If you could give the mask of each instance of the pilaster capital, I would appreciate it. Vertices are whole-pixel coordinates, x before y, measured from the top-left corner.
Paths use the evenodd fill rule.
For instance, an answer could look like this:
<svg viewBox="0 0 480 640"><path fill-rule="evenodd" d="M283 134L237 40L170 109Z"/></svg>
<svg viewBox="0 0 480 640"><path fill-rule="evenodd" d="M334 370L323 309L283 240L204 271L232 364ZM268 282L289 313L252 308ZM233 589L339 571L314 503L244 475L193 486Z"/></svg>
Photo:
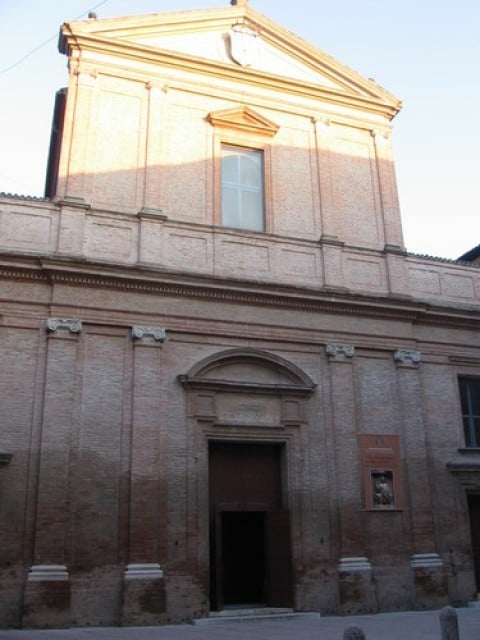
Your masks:
<svg viewBox="0 0 480 640"><path fill-rule="evenodd" d="M422 357L420 351L412 350L407 350L399 349L394 352L394 360L396 364L399 365L414 367L418 366L421 362Z"/></svg>
<svg viewBox="0 0 480 640"><path fill-rule="evenodd" d="M325 350L327 355L330 359L337 360L344 360L353 358L355 354L355 348L353 345L345 344L330 343L325 345Z"/></svg>
<svg viewBox="0 0 480 640"><path fill-rule="evenodd" d="M383 142L389 139L390 137L390 131L386 129L374 129L370 131L373 138L374 138L376 142Z"/></svg>
<svg viewBox="0 0 480 640"><path fill-rule="evenodd" d="M133 340L141 340L145 338L153 338L153 341L163 343L165 339L166 335L164 328L146 327L136 325L132 327L131 335Z"/></svg>
<svg viewBox="0 0 480 640"><path fill-rule="evenodd" d="M317 127L322 127L326 128L330 127L331 123L330 119L328 117L322 116L313 116L311 119L312 123Z"/></svg>
<svg viewBox="0 0 480 640"><path fill-rule="evenodd" d="M48 318L46 322L46 330L50 333L55 333L58 329L67 331L73 334L79 334L82 329L82 324L81 320L77 319L68 319L52 318Z"/></svg>

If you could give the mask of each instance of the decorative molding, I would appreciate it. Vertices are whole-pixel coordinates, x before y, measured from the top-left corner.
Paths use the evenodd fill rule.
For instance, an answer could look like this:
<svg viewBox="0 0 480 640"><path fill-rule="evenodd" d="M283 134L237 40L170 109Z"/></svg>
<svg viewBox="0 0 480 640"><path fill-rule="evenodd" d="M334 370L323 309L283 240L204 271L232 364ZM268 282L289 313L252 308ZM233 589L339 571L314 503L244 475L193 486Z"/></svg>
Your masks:
<svg viewBox="0 0 480 640"><path fill-rule="evenodd" d="M73 334L77 334L81 332L82 328L82 321L77 319L70 319L48 318L46 322L46 328L48 332L54 332L58 329L67 330Z"/></svg>
<svg viewBox="0 0 480 640"><path fill-rule="evenodd" d="M124 576L125 580L154 580L164 578L164 573L161 567L158 563L142 563L140 564L132 563L127 565Z"/></svg>
<svg viewBox="0 0 480 640"><path fill-rule="evenodd" d="M131 331L132 339L140 340L146 337L150 337L154 339L154 341L163 343L165 339L166 335L164 328L144 327L133 325Z"/></svg>
<svg viewBox="0 0 480 640"><path fill-rule="evenodd" d="M450 363L458 365L467 365L480 366L480 357L473 356L469 354L456 354L448 357Z"/></svg>
<svg viewBox="0 0 480 640"><path fill-rule="evenodd" d="M28 573L27 580L30 581L69 581L69 575L66 566L62 565L35 565L30 568Z"/></svg>
<svg viewBox="0 0 480 640"><path fill-rule="evenodd" d="M418 568L439 568L443 567L443 561L440 556L436 553L425 553L421 554L415 554L411 556L410 565L413 569Z"/></svg>
<svg viewBox="0 0 480 640"><path fill-rule="evenodd" d="M345 242L340 240L337 235L326 234L322 234L319 240L319 243L323 245L323 244L335 246L342 248L345 244Z"/></svg>
<svg viewBox="0 0 480 640"><path fill-rule="evenodd" d="M330 343L325 345L325 350L328 357L332 359L347 358L352 358L355 354L355 347L352 345L344 344Z"/></svg>
<svg viewBox="0 0 480 640"><path fill-rule="evenodd" d="M70 196L66 195L60 199L55 202L58 206L63 207L78 208L82 209L87 210L91 209L91 205L82 197Z"/></svg>
<svg viewBox="0 0 480 640"><path fill-rule="evenodd" d="M405 248L399 245L388 243L384 245L384 253L391 254L395 254L401 256L406 256L407 252Z"/></svg>
<svg viewBox="0 0 480 640"><path fill-rule="evenodd" d="M138 218L142 219L143 218L153 219L162 221L166 221L169 217L160 209L149 207L143 207L137 214Z"/></svg>
<svg viewBox="0 0 480 640"><path fill-rule="evenodd" d="M367 557L346 557L340 559L337 569L339 573L350 572L362 572L371 571L372 569L371 565Z"/></svg>
<svg viewBox="0 0 480 640"><path fill-rule="evenodd" d="M407 350L399 349L394 352L394 360L397 364L401 365L405 365L416 366L420 364L422 359L421 352L414 350Z"/></svg>

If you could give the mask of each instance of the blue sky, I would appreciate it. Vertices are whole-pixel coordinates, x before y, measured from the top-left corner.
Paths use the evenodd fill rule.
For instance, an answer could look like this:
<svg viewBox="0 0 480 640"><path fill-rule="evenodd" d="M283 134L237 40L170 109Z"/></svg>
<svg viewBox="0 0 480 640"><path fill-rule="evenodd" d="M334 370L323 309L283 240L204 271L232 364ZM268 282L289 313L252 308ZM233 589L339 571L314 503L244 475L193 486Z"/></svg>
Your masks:
<svg viewBox="0 0 480 640"><path fill-rule="evenodd" d="M394 151L406 247L409 251L454 259L480 242L480 71L480 4L475 0L424 2L404 0L400 3L386 3L379 0L337 0L329 3L310 0L249 0L252 7L365 76L370 78L403 100L403 111L394 119ZM1 97L0 140L0 191L41 196L43 192L54 96L56 91L67 83L66 58L57 52L57 33L62 22L84 16L94 7L99 18L144 13L226 6L229 0L107 0L89 3L85 0L0 0L0 75ZM26 53L48 40L46 44L20 64L16 64Z"/></svg>

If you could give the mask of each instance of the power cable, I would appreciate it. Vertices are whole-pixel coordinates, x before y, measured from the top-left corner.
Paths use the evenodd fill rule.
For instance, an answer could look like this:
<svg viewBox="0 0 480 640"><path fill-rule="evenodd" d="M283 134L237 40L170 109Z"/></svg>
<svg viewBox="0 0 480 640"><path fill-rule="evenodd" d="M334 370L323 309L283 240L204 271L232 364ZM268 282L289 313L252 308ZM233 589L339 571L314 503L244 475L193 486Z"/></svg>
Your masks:
<svg viewBox="0 0 480 640"><path fill-rule="evenodd" d="M21 58L11 65L5 68L0 70L0 75L2 75L17 67L27 59L39 50L58 37L56 33L55 35L49 38L28 52ZM72 20L78 20L92 11L96 9L110 1L111 0L104 0L93 7L85 11L78 16Z"/></svg>

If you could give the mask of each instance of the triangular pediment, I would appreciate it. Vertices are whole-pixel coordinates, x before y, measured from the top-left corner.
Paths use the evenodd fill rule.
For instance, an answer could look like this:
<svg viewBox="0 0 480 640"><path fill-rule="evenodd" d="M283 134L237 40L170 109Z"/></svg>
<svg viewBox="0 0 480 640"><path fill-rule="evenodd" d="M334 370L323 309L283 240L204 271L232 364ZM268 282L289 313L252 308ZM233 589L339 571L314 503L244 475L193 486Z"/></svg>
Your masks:
<svg viewBox="0 0 480 640"><path fill-rule="evenodd" d="M240 107L212 112L207 117L208 121L215 127L219 127L244 131L273 137L280 127L274 123L249 107L240 106Z"/></svg>
<svg viewBox="0 0 480 640"><path fill-rule="evenodd" d="M400 108L400 101L375 83L352 70L252 9L248 3L220 9L163 13L140 16L66 23L63 28L60 44L62 52L70 54L71 50L77 48L114 51L116 55L153 60L157 55L163 63L166 56L171 55L170 65L193 65L199 73L243 78L284 91L304 93L323 92L330 102L335 102L336 95L343 104L351 103L368 109L369 105L392 118Z"/></svg>

